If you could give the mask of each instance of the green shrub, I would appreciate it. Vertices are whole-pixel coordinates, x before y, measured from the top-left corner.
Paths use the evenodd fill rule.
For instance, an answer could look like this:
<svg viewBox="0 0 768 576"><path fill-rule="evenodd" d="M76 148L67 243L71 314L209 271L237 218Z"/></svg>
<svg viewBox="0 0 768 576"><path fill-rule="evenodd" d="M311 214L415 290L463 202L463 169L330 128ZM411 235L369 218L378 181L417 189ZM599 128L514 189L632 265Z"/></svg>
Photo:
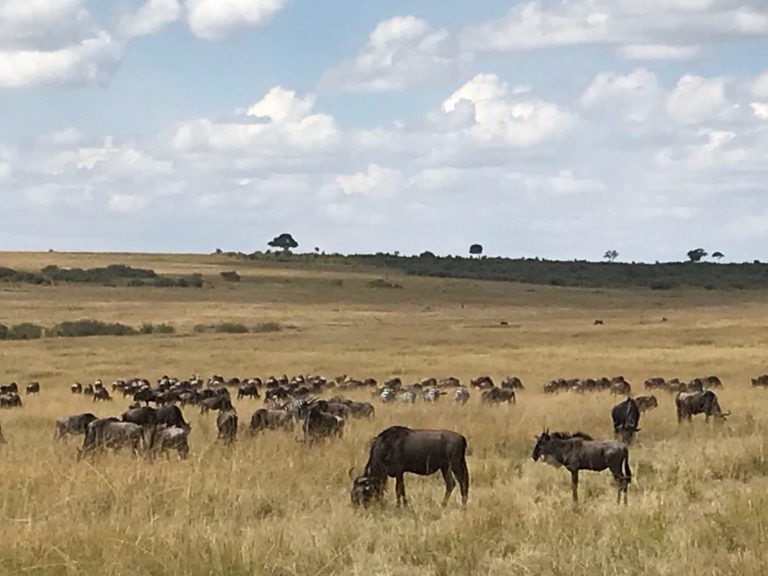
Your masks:
<svg viewBox="0 0 768 576"><path fill-rule="evenodd" d="M225 322L219 324L214 327L214 331L218 333L240 334L249 332L248 327L243 324L230 322Z"/></svg>
<svg viewBox="0 0 768 576"><path fill-rule="evenodd" d="M224 281L231 282L239 282L241 278L239 274L235 271L221 271L220 275Z"/></svg>
<svg viewBox="0 0 768 576"><path fill-rule="evenodd" d="M210 331L211 327L208 326L203 324L197 324L193 327L193 331L196 333L204 333Z"/></svg>
<svg viewBox="0 0 768 576"><path fill-rule="evenodd" d="M38 339L43 336L44 329L42 326L31 323L23 323L14 325L8 330L7 337L8 340L25 340Z"/></svg>
<svg viewBox="0 0 768 576"><path fill-rule="evenodd" d="M2 324L0 324L0 340L4 340L8 338L9 330L9 329L6 325Z"/></svg>
<svg viewBox="0 0 768 576"><path fill-rule="evenodd" d="M140 334L172 334L176 331L174 326L165 323L159 324L147 323L143 323L139 330Z"/></svg>
<svg viewBox="0 0 768 576"><path fill-rule="evenodd" d="M57 324L47 332L51 337L76 337L99 336L111 335L114 336L124 336L137 334L137 330L130 326L119 323L108 323L90 319L83 319L75 321L67 321Z"/></svg>
<svg viewBox="0 0 768 576"><path fill-rule="evenodd" d="M256 324L251 331L254 333L263 333L278 332L282 330L282 326L276 322L264 322Z"/></svg>

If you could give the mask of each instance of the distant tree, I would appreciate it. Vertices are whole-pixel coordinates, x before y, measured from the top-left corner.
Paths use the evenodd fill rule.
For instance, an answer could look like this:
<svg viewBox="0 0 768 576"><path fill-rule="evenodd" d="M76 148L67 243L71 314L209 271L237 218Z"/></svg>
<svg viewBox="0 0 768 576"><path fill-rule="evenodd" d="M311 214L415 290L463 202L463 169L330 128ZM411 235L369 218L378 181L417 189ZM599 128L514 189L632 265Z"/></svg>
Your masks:
<svg viewBox="0 0 768 576"><path fill-rule="evenodd" d="M320 248L318 247L314 247L314 252L317 254L321 253L320 252Z"/></svg>
<svg viewBox="0 0 768 576"><path fill-rule="evenodd" d="M724 254L718 250L711 255L712 257L713 258L719 261L724 257Z"/></svg>
<svg viewBox="0 0 768 576"><path fill-rule="evenodd" d="M705 250L701 248L696 248L698 249L691 250L687 252L688 259L692 262L699 262L705 257L709 254Z"/></svg>
<svg viewBox="0 0 768 576"><path fill-rule="evenodd" d="M222 249L218 248L215 249L215 254L219 255L223 253Z"/></svg>
<svg viewBox="0 0 768 576"><path fill-rule="evenodd" d="M284 253L290 252L291 249L298 247L298 244L290 233L282 233L271 241L267 243L270 247L282 249Z"/></svg>
<svg viewBox="0 0 768 576"><path fill-rule="evenodd" d="M614 262L619 255L619 252L614 249L613 249L606 251L603 257L605 259L609 261L610 262Z"/></svg>
<svg viewBox="0 0 768 576"><path fill-rule="evenodd" d="M481 244L472 244L469 249L469 251L470 255L474 255L478 256L482 254L483 252L483 248Z"/></svg>
<svg viewBox="0 0 768 576"><path fill-rule="evenodd" d="M394 255L396 258L400 256L400 252L395 250Z"/></svg>

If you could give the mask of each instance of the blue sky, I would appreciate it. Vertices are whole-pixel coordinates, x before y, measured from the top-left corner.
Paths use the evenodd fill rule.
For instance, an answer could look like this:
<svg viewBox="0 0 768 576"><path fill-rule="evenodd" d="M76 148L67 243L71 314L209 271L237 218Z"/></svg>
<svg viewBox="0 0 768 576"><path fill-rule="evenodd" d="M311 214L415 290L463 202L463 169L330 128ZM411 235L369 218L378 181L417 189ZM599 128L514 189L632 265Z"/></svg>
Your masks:
<svg viewBox="0 0 768 576"><path fill-rule="evenodd" d="M278 232L292 232L304 250L466 253L469 244L480 241L492 255L599 259L605 250L617 249L622 260L677 260L693 247L723 251L729 260L764 259L768 227L768 4L763 0L585 0L521 2L376 2L273 0L0 0L0 223L0 249L197 251L261 249Z"/></svg>

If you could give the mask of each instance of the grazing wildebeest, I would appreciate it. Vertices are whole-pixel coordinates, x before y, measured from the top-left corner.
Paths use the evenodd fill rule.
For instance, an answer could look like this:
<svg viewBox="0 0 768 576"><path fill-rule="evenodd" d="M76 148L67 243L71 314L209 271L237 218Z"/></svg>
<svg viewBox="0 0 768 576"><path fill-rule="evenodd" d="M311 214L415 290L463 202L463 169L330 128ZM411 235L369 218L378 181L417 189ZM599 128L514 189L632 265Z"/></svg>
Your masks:
<svg viewBox="0 0 768 576"><path fill-rule="evenodd" d="M168 457L168 451L173 450L177 451L181 459L186 459L189 451L188 438L189 430L176 426L149 426L144 429L144 441L148 457L153 458L159 453L165 452Z"/></svg>
<svg viewBox="0 0 768 576"><path fill-rule="evenodd" d="M594 440L588 435L581 433L570 434L556 432L551 434L547 430L538 437L532 455L533 460L537 461L542 456L547 463L557 466L563 466L570 471L572 478L572 495L574 503L578 501L578 476L579 470L601 471L609 468L618 487L617 503L620 503L622 492L624 496L624 504L627 504L627 488L631 480L631 470L629 466L627 446L614 440Z"/></svg>
<svg viewBox="0 0 768 576"><path fill-rule="evenodd" d="M298 415L302 422L302 430L304 434L304 441L312 444L317 440L334 436L341 438L344 431L345 420L343 416L332 413L331 410L334 405L322 400L314 400L306 403L300 406ZM338 404L334 406L343 406Z"/></svg>
<svg viewBox="0 0 768 576"><path fill-rule="evenodd" d="M32 394L38 394L40 391L40 383L36 381L35 382L31 382L26 385L26 389L25 390L27 395Z"/></svg>
<svg viewBox="0 0 768 576"><path fill-rule="evenodd" d="M455 389L454 398L455 401L463 405L469 400L470 396L470 392L464 387L459 387Z"/></svg>
<svg viewBox="0 0 768 576"><path fill-rule="evenodd" d="M628 397L625 401L618 404L613 408L611 413L613 424L615 434L626 444L631 444L635 434L641 430L638 428L640 416L640 410L636 401Z"/></svg>
<svg viewBox="0 0 768 576"><path fill-rule="evenodd" d="M494 383L490 376L481 376L475 379L471 379L470 382L471 387L483 389L494 388Z"/></svg>
<svg viewBox="0 0 768 576"><path fill-rule="evenodd" d="M0 385L0 394L18 394L18 386L15 381L10 384L6 385Z"/></svg>
<svg viewBox="0 0 768 576"><path fill-rule="evenodd" d="M136 408L131 408L122 414L121 420L125 422L130 422L142 426L154 426L157 422L157 410L151 407L141 406Z"/></svg>
<svg viewBox="0 0 768 576"><path fill-rule="evenodd" d="M702 378L695 378L690 381L688 385L690 391L701 391L705 389L718 388L722 388L722 383L718 376L707 376Z"/></svg>
<svg viewBox="0 0 768 576"><path fill-rule="evenodd" d="M658 403L656 397L652 395L648 396L640 396L634 399L641 413L651 410L657 407Z"/></svg>
<svg viewBox="0 0 768 576"><path fill-rule="evenodd" d="M157 417L156 421L158 425L164 425L168 427L177 427L188 431L192 430L190 424L185 421L182 410L178 406L171 404L160 406L157 410Z"/></svg>
<svg viewBox="0 0 768 576"><path fill-rule="evenodd" d="M292 429L294 422L293 416L289 411L274 409L265 409L263 408L256 411L252 416L250 422L249 430L252 434L262 430L272 430L281 428Z"/></svg>
<svg viewBox="0 0 768 576"><path fill-rule="evenodd" d="M79 453L79 458L104 448L111 448L116 451L125 446L129 446L134 454L138 454L142 436L142 426L128 422L122 422L112 416L111 418L98 419L90 423L87 428L83 445Z"/></svg>
<svg viewBox="0 0 768 576"><path fill-rule="evenodd" d="M76 383L72 384L70 388L72 393L75 394L80 394L84 391L81 384L76 382Z"/></svg>
<svg viewBox="0 0 768 576"><path fill-rule="evenodd" d="M511 376L513 377L508 377L503 380L501 384L501 388L506 388L516 390L524 390L523 384L520 378L515 376Z"/></svg>
<svg viewBox="0 0 768 576"><path fill-rule="evenodd" d="M17 393L13 392L0 395L0 408L7 408L22 407L23 403L21 397Z"/></svg>
<svg viewBox="0 0 768 576"><path fill-rule="evenodd" d="M254 382L250 382L239 386L237 396L238 400L245 397L250 397L255 399L260 397L257 384Z"/></svg>
<svg viewBox="0 0 768 576"><path fill-rule="evenodd" d="M442 506L446 505L457 481L460 487L462 503L466 507L469 490L469 474L465 457L467 446L466 438L457 432L446 430L411 429L403 426L394 426L384 430L371 442L368 461L362 475L354 479L351 495L352 502L357 505L367 505L382 498L388 476L396 479L396 496L397 504L407 505L403 474L407 472L427 476L441 470L445 483L446 490Z"/></svg>
<svg viewBox="0 0 768 576"><path fill-rule="evenodd" d="M75 415L60 418L56 420L56 428L54 438L59 439L65 438L68 435L76 435L85 434L89 424L98 419L93 413L83 413Z"/></svg>
<svg viewBox="0 0 768 576"><path fill-rule="evenodd" d="M228 444L233 443L236 439L238 424L238 417L236 411L231 407L227 409L220 410L217 417L218 438Z"/></svg>
<svg viewBox="0 0 768 576"><path fill-rule="evenodd" d="M675 400L678 422L680 423L685 420L691 421L693 415L705 413L705 421L708 422L710 417L714 417L716 422L724 422L731 411L723 413L719 404L716 394L710 390L702 392L679 392Z"/></svg>
<svg viewBox="0 0 768 576"><path fill-rule="evenodd" d="M225 411L234 409L229 396L225 395L218 395L213 397L205 399L200 402L201 414L203 414L211 410Z"/></svg>
<svg viewBox="0 0 768 576"><path fill-rule="evenodd" d="M515 393L513 389L505 388L493 388L486 390L482 393L481 398L483 402L493 404L500 404L504 402L511 403L516 403Z"/></svg>
<svg viewBox="0 0 768 576"><path fill-rule="evenodd" d="M107 389L102 387L100 387L94 390L92 402L101 401L111 401L112 399Z"/></svg>

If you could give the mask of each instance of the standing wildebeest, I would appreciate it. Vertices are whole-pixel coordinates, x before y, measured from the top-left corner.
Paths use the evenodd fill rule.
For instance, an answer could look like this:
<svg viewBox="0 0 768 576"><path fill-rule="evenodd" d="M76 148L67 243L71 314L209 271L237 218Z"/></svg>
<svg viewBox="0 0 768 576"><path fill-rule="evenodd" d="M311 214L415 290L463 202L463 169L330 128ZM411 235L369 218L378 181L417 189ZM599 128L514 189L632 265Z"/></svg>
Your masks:
<svg viewBox="0 0 768 576"><path fill-rule="evenodd" d="M153 458L160 452L165 452L167 457L167 450L176 450L181 459L186 459L189 451L188 438L189 430L176 426L150 426L144 429L143 435L148 457Z"/></svg>
<svg viewBox="0 0 768 576"><path fill-rule="evenodd" d="M572 478L572 494L574 503L578 501L578 476L579 470L601 471L609 468L618 487L617 503L621 502L621 495L624 494L624 504L627 505L627 488L631 480L631 471L628 460L628 448L622 443L612 440L594 440L589 436L582 433L568 434L556 432L551 434L547 430L538 437L532 455L534 462L543 456L545 462L557 466L563 466L570 471Z"/></svg>
<svg viewBox="0 0 768 576"><path fill-rule="evenodd" d="M714 417L716 422L724 422L731 411L723 413L719 404L716 394L710 390L702 392L679 392L675 400L678 422L680 423L684 420L691 421L693 415L704 413L706 422L709 421L710 416Z"/></svg>
<svg viewBox="0 0 768 576"><path fill-rule="evenodd" d="M27 395L32 394L38 394L40 391L40 383L36 381L28 383L25 390Z"/></svg>
<svg viewBox="0 0 768 576"><path fill-rule="evenodd" d="M263 408L258 410L252 415L250 423L249 430L252 434L262 430L272 430L281 428L292 429L294 421L292 414L286 410L270 409Z"/></svg>
<svg viewBox="0 0 768 576"><path fill-rule="evenodd" d="M236 411L231 407L227 409L220 410L217 419L218 438L228 444L233 443L236 439L238 424L238 417Z"/></svg>
<svg viewBox="0 0 768 576"><path fill-rule="evenodd" d="M635 434L641 430L638 428L640 416L640 410L636 401L628 397L625 401L618 404L613 408L611 413L613 424L615 434L626 444L631 444Z"/></svg>
<svg viewBox="0 0 768 576"><path fill-rule="evenodd" d="M79 453L79 458L103 448L108 447L116 451L125 446L129 446L134 454L138 454L142 436L142 426L128 422L121 422L117 418L111 417L92 421L87 428L83 445Z"/></svg>
<svg viewBox="0 0 768 576"><path fill-rule="evenodd" d="M466 404L470 397L470 393L465 387L461 386L456 388L454 394L454 400L462 405Z"/></svg>
<svg viewBox="0 0 768 576"><path fill-rule="evenodd" d="M491 388L484 391L481 396L481 400L485 403L494 404L500 404L504 402L511 403L516 403L515 393L513 389L505 388Z"/></svg>
<svg viewBox="0 0 768 576"><path fill-rule="evenodd" d="M206 398L200 402L201 414L203 414L211 410L216 410L223 411L232 410L233 408L229 395L220 394L210 398Z"/></svg>
<svg viewBox="0 0 768 576"><path fill-rule="evenodd" d="M641 413L648 411L657 407L658 403L656 398L653 394L649 396L640 396L634 399Z"/></svg>
<svg viewBox="0 0 768 576"><path fill-rule="evenodd" d="M612 394L623 395L629 395L631 392L631 387L630 383L625 380L623 376L619 376L611 379L610 384L610 391Z"/></svg>
<svg viewBox="0 0 768 576"><path fill-rule="evenodd" d="M6 385L0 385L0 394L17 394L18 392L18 387L15 381L10 384Z"/></svg>
<svg viewBox="0 0 768 576"><path fill-rule="evenodd" d="M95 402L98 400L105 401L111 401L112 398L106 388L101 387L94 390L92 401Z"/></svg>
<svg viewBox="0 0 768 576"><path fill-rule="evenodd" d="M345 418L332 410L334 406L339 407L344 405L338 404L330 404L324 400L314 400L302 404L299 409L298 415L302 422L302 428L304 435L304 441L311 444L320 439L334 436L341 438L344 432Z"/></svg>
<svg viewBox="0 0 768 576"><path fill-rule="evenodd" d="M0 408L7 408L22 407L23 403L21 398L16 392L9 393L0 395Z"/></svg>
<svg viewBox="0 0 768 576"><path fill-rule="evenodd" d="M75 394L82 394L83 390L82 386L79 382L75 382L77 383L72 384L70 388L72 393Z"/></svg>
<svg viewBox="0 0 768 576"><path fill-rule="evenodd" d="M191 431L191 425L185 421L182 410L177 405L172 404L162 406L157 409L157 418L156 420L158 425L164 425L170 427L176 427L181 428L187 431Z"/></svg>
<svg viewBox="0 0 768 576"><path fill-rule="evenodd" d="M765 375L761 375L756 378L751 378L751 382L753 387L768 387L768 375L763 374Z"/></svg>
<svg viewBox="0 0 768 576"><path fill-rule="evenodd" d="M60 439L64 438L68 435L76 435L85 434L89 424L98 419L93 413L83 413L57 419L56 424L55 439Z"/></svg>
<svg viewBox="0 0 768 576"><path fill-rule="evenodd" d="M523 384L520 378L515 376L511 376L513 377L508 377L503 380L501 384L501 388L506 388L516 390L524 390Z"/></svg>
<svg viewBox="0 0 768 576"><path fill-rule="evenodd" d="M259 397L258 385L254 382L249 382L238 387L237 398L239 400L245 397L250 397L255 399Z"/></svg>
<svg viewBox="0 0 768 576"><path fill-rule="evenodd" d="M357 505L367 505L376 500L381 500L386 484L387 477L396 478L396 494L397 504L407 505L403 474L407 472L428 476L440 470L444 478L446 490L442 506L446 505L457 481L460 486L462 505L466 506L469 489L469 474L465 457L467 445L466 438L457 432L446 430L416 430L401 426L393 426L380 433L371 443L368 460L362 476L355 478L351 494L352 502Z"/></svg>

